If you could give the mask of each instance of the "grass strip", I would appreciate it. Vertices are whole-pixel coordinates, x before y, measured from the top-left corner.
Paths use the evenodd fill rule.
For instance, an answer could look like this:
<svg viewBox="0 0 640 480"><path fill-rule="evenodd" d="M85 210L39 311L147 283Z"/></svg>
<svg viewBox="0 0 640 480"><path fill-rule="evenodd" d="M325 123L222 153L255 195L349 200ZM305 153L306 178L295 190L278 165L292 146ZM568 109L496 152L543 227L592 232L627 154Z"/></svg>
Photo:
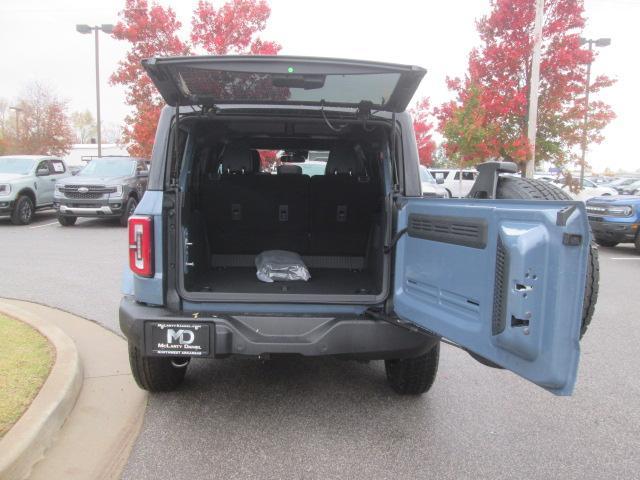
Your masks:
<svg viewBox="0 0 640 480"><path fill-rule="evenodd" d="M28 407L41 388L49 373L54 360L55 354L53 347L49 344L48 340L33 328L19 321L0 314L0 438L4 435L21 416Z"/></svg>

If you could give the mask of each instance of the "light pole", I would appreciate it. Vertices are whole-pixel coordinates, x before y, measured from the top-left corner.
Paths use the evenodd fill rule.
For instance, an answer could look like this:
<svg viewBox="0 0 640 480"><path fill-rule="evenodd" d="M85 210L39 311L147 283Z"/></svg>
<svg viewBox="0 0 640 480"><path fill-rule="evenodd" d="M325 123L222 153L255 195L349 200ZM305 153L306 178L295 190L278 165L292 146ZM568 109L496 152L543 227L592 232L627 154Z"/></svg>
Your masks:
<svg viewBox="0 0 640 480"><path fill-rule="evenodd" d="M526 162L525 177L529 178L533 178L535 167L536 137L537 131L538 102L540 75L541 50L542 40L543 26L544 0L536 0L536 10L534 28L534 41L532 57L531 73L529 87L529 100L527 130L527 134L531 150L530 154L531 158Z"/></svg>
<svg viewBox="0 0 640 480"><path fill-rule="evenodd" d="M99 26L97 25L92 27L85 24L78 24L75 29L82 34L89 34L93 31L95 34L95 61L96 83L96 113L98 157L102 157L101 140L101 126L100 103L100 93L99 70L99 32L100 30L107 34L112 34L114 26L111 24L103 24Z"/></svg>
<svg viewBox="0 0 640 480"><path fill-rule="evenodd" d="M583 129L582 150L580 170L580 189L582 189L584 184L584 174L588 136L588 112L589 104L590 82L591 66L593 59L593 45L600 47L605 47L611 44L611 38L602 38L595 40L591 39L581 38L581 45L588 44L590 54L589 61L587 65L587 71L585 87L585 108Z"/></svg>
<svg viewBox="0 0 640 480"><path fill-rule="evenodd" d="M10 107L10 111L11 110L15 111L16 119L16 142L19 141L19 115L23 110L22 108L13 106L15 107Z"/></svg>

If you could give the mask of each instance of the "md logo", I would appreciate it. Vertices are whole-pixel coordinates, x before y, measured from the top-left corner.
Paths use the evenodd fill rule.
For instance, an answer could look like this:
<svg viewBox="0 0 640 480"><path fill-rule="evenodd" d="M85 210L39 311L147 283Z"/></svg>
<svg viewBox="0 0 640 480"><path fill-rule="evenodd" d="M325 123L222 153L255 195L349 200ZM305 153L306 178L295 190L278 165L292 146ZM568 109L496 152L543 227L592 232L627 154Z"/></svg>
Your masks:
<svg viewBox="0 0 640 480"><path fill-rule="evenodd" d="M194 343L195 336L193 332L189 330L179 329L181 330L167 329L167 343L178 343L182 345L188 345Z"/></svg>

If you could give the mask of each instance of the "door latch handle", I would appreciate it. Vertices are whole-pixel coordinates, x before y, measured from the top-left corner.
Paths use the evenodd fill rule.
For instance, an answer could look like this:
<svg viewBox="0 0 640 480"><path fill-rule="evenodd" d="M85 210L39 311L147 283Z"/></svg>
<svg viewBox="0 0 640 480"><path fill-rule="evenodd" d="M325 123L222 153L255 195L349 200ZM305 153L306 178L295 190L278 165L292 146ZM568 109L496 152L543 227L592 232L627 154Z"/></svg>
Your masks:
<svg viewBox="0 0 640 480"><path fill-rule="evenodd" d="M559 226L566 226L568 220L572 214L576 209L576 205L571 205L562 209L557 212L556 225Z"/></svg>

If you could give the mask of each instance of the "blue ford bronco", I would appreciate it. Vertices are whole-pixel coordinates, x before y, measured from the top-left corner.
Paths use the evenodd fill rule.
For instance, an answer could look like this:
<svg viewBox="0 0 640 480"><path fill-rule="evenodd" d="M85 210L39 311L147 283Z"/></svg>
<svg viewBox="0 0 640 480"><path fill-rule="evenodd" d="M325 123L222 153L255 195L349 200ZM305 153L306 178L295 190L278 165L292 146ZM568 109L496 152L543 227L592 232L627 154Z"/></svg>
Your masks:
<svg viewBox="0 0 640 480"><path fill-rule="evenodd" d="M209 57L150 58L142 63L167 104L159 119L147 191L129 222L129 259L120 311L120 326L128 340L131 369L139 386L150 391L172 390L181 385L191 358L221 359L233 355L267 358L271 356L332 356L363 360L384 360L389 384L399 394L422 394L432 387L437 371L441 341L463 349L485 365L507 369L557 395L571 395L576 381L581 339L591 319L597 295L598 266L584 205L548 183L506 175L515 171L514 163L490 162L479 166L479 176L468 198L448 199L422 197L418 157L411 117L405 110L426 71L420 67L360 61L296 57ZM295 252L310 273L310 280L261 282L256 275L256 256L272 250ZM301 172L309 152L325 152L325 171L309 176ZM260 161L265 152L278 152L281 163L274 172Z"/></svg>
<svg viewBox="0 0 640 480"><path fill-rule="evenodd" d="M640 252L640 196L607 196L603 197L596 197L589 200L586 207L595 242L603 247L614 247L620 243L633 243L637 251Z"/></svg>

